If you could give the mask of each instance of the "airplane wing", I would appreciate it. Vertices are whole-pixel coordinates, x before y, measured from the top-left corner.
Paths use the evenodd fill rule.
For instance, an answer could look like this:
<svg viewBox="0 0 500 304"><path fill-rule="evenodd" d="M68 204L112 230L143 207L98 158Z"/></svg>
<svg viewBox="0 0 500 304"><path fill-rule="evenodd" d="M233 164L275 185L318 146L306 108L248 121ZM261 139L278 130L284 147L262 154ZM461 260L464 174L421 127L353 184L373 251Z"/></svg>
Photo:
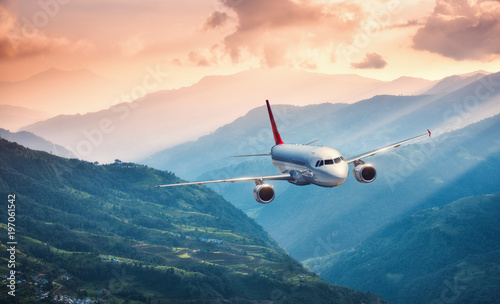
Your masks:
<svg viewBox="0 0 500 304"><path fill-rule="evenodd" d="M198 185L216 183L222 183L227 182L231 183L243 181L254 181L277 180L293 180L293 179L290 174L281 174L277 175L273 175L256 177L246 177L226 179L214 180L206 181L192 182L172 184L161 185L155 186L155 188L166 187L182 186L191 185Z"/></svg>
<svg viewBox="0 0 500 304"><path fill-rule="evenodd" d="M371 156L389 149L398 147L401 145L412 141L426 136L428 135L430 138L431 134L431 130L427 130L427 133L405 140L396 143L377 149L347 159L347 162L350 163L362 159L360 158L365 158Z"/></svg>

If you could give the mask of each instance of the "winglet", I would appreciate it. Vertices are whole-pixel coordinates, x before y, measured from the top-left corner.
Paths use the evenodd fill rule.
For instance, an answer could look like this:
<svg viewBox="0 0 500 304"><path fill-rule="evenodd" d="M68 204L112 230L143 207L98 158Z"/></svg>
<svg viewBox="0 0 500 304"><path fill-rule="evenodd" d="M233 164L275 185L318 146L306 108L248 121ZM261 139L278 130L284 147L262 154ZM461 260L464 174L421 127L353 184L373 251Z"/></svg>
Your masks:
<svg viewBox="0 0 500 304"><path fill-rule="evenodd" d="M266 100L267 107L270 119L274 137L276 145L280 145L284 143L283 142L278 131L273 115L270 105L268 100Z"/></svg>
<svg viewBox="0 0 500 304"><path fill-rule="evenodd" d="M431 136L431 132L428 128L427 130L429 135L430 138Z"/></svg>

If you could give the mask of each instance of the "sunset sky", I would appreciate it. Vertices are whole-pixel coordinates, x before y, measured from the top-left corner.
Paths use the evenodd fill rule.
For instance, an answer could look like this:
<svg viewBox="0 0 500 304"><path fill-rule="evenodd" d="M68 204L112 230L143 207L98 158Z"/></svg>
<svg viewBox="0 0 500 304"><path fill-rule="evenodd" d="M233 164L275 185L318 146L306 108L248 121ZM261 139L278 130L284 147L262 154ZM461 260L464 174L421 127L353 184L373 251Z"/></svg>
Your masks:
<svg viewBox="0 0 500 304"><path fill-rule="evenodd" d="M383 80L392 80L401 76L411 76L432 79L479 70L494 72L500 71L500 1L446 0L384 0L360 1L298 0L151 0L147 1L125 0L50 0L28 1L0 0L0 81L17 81L51 68L64 70L89 69L101 76L115 80L141 79L148 67L160 70L168 78L161 88L173 88L193 84L205 75L228 74L258 67L288 67L330 74L352 73Z"/></svg>

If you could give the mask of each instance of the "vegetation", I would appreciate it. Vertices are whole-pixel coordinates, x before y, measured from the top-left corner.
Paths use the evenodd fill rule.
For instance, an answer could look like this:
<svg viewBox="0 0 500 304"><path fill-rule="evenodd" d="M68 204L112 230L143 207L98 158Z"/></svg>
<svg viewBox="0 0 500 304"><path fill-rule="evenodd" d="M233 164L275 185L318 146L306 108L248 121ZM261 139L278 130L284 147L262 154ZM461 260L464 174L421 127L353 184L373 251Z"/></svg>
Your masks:
<svg viewBox="0 0 500 304"><path fill-rule="evenodd" d="M37 152L0 139L0 195L3 199L4 211L0 211L0 273L4 278L2 289L8 291L9 255L6 246L8 239L7 199L9 194L15 194L16 286L16 297L9 296L6 292L0 292L0 303L55 302L54 298L88 299L104 303L231 303L261 303L265 301L280 303L380 303L377 296L327 284L287 255L260 226L211 190L197 186L154 190L153 184L174 182L178 179L171 173L120 161L104 165L57 157L44 152Z"/></svg>
<svg viewBox="0 0 500 304"><path fill-rule="evenodd" d="M484 195L460 199L447 205L423 210L402 219L386 227L355 248L332 257L320 274L327 280L361 289L376 292L393 303L497 303L500 296L498 285L500 278L500 227L498 223L500 216L500 195Z"/></svg>

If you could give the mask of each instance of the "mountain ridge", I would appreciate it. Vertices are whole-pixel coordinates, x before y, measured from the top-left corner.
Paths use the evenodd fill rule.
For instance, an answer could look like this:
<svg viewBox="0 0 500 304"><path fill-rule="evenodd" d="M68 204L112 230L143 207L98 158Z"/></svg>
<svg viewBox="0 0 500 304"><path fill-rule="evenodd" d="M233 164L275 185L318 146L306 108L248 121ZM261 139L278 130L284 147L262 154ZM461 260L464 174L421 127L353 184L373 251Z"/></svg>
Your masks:
<svg viewBox="0 0 500 304"><path fill-rule="evenodd" d="M56 145L44 139L29 132L24 131L18 132L11 132L7 130L0 128L0 137L13 142L17 143L33 150L37 150L47 152L59 156L69 158L74 158L76 157L73 153L58 145Z"/></svg>
<svg viewBox="0 0 500 304"><path fill-rule="evenodd" d="M205 77L193 86L172 90L164 90L151 93L130 103L122 103L101 111L74 117L75 121L63 126L60 117L51 119L23 128L74 151L82 141L89 141L84 132L98 132L101 120L112 121L112 131L104 134L103 142L93 145L88 153L79 153L80 158L92 161L109 162L116 158L136 161L152 153L187 141L194 140L231 121L246 114L250 110L263 104L267 98L275 104L283 103L300 105L329 102L352 102L381 93L412 93L429 84L422 84L421 79L402 88L381 81L357 76L343 76L312 73L294 70L272 69L246 71L231 75ZM144 147L141 151L127 149L131 142L136 146ZM176 129L178 132L164 132L169 129Z"/></svg>
<svg viewBox="0 0 500 304"><path fill-rule="evenodd" d="M440 81L431 88L424 93L426 94L445 94L459 89L471 83L480 79L481 78L490 74L483 71L477 71L477 72L460 75L455 75L446 77Z"/></svg>
<svg viewBox="0 0 500 304"><path fill-rule="evenodd" d="M25 126L41 121L51 118L52 116L51 114L22 107L9 105L0 105L0 127L10 130L14 132Z"/></svg>
<svg viewBox="0 0 500 304"><path fill-rule="evenodd" d="M53 68L39 73L25 79L13 82L0 82L0 90L2 93L3 103L45 112L51 113L52 116L60 114L82 113L86 113L93 110L99 110L103 104L111 105L115 103L126 90L132 86L129 83L106 79L88 69L79 69L68 71L61 70Z"/></svg>
<svg viewBox="0 0 500 304"><path fill-rule="evenodd" d="M342 153L355 155L402 139L411 137L430 129L436 134L463 127L500 112L498 100L500 95L498 90L493 92L489 98L479 101L468 110L455 110L454 103L465 104L467 96L474 96L477 87L485 80L481 78L450 93L437 95L400 96L380 95L351 104L321 104L302 107L292 106L273 105L278 127L285 141L289 143L306 143L316 139L321 139L320 145L342 147ZM242 155L268 152L273 143L266 110L262 105L245 115L205 136L155 153L140 161L158 168L168 167L184 178L195 179L210 169L215 170L227 163L236 164L235 159L227 159L228 155ZM187 165L187 159L195 159L199 154L210 154L211 163L199 163L198 174ZM486 76L500 83L500 72ZM377 130L377 136L371 136L371 130ZM397 129L401 130L396 138L395 134Z"/></svg>

